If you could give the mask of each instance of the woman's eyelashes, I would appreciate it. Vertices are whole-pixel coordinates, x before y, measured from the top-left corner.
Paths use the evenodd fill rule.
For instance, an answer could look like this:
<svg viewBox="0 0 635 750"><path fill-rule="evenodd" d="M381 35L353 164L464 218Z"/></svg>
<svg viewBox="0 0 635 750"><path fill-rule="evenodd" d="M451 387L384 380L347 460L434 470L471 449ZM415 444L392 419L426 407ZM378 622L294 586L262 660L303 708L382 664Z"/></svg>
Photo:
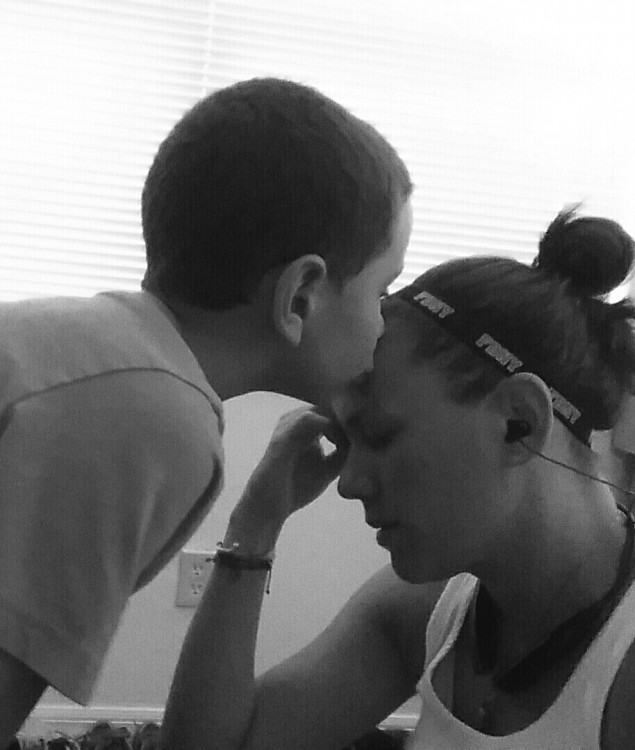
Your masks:
<svg viewBox="0 0 635 750"><path fill-rule="evenodd" d="M344 430L351 444L355 444L374 451L383 450L389 446L399 429L399 422L374 415L369 415L360 410L351 415L344 423Z"/></svg>
<svg viewBox="0 0 635 750"><path fill-rule="evenodd" d="M375 437L368 440L367 443L368 448L373 451L379 451L387 449L389 447L391 438L384 436Z"/></svg>

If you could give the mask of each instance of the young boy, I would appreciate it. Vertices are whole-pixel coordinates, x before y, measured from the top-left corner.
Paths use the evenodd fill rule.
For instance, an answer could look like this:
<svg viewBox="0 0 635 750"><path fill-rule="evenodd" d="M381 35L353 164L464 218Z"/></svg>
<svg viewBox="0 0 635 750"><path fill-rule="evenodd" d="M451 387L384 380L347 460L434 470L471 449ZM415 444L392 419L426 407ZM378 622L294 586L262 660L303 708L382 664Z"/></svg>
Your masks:
<svg viewBox="0 0 635 750"><path fill-rule="evenodd" d="M140 293L108 292L89 299L54 298L0 305L0 748L18 730L48 684L80 703L87 703L129 595L152 579L188 539L209 510L222 485L222 400L253 390L274 391L316 403L370 367L376 342L383 330L379 300L401 270L411 224L409 175L398 155L374 129L311 88L276 79L254 79L214 92L186 113L159 148L145 185L141 211L149 265Z"/></svg>

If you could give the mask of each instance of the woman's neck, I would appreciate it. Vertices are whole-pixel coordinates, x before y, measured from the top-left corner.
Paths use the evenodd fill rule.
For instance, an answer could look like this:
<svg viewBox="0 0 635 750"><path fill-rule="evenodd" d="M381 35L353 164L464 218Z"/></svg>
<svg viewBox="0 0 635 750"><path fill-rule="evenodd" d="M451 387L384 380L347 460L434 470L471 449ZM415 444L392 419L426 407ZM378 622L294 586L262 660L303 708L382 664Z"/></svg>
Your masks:
<svg viewBox="0 0 635 750"><path fill-rule="evenodd" d="M585 495L567 499L560 496L560 503L534 501L533 506L517 522L515 530L500 548L498 557L475 572L491 598L497 617L497 660L501 666L512 665L543 642L558 626L576 613L601 599L614 584L626 538L624 516L617 508L611 495L599 488L591 500L587 484Z"/></svg>

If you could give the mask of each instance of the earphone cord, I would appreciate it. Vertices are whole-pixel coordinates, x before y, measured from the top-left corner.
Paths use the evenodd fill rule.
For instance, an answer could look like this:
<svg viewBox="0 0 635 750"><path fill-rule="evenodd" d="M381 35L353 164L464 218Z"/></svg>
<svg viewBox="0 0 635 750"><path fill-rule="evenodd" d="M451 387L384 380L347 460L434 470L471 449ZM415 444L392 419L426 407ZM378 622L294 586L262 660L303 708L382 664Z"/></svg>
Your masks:
<svg viewBox="0 0 635 750"><path fill-rule="evenodd" d="M609 481L586 472L553 458L549 457L527 445L523 439L518 440L528 451L541 458L553 464L569 470L579 475L601 483L626 494L632 499L627 508L628 513L630 514L635 504L635 492L624 488Z"/></svg>

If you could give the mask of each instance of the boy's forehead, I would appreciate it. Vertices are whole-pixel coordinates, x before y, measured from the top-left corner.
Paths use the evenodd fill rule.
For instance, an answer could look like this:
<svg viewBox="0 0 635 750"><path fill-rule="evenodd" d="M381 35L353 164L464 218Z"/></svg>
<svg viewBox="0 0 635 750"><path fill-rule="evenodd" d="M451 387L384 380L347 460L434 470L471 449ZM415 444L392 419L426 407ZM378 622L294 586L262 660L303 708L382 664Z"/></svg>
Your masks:
<svg viewBox="0 0 635 750"><path fill-rule="evenodd" d="M401 274L404 268L404 260L409 241L412 228L412 206L409 198L397 211L393 219L392 234L391 240L383 250L368 261L361 272L361 276L375 276L381 279L382 283L388 286Z"/></svg>

